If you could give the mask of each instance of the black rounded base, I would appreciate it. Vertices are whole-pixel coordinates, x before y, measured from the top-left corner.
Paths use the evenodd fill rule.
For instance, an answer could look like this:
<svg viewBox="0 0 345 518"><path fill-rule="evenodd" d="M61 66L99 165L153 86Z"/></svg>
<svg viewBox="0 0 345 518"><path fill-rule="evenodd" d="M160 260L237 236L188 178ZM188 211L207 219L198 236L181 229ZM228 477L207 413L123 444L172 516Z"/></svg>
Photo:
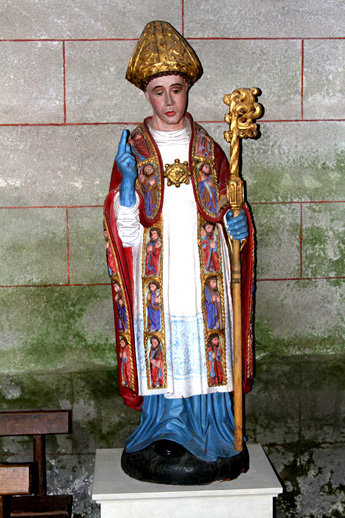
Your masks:
<svg viewBox="0 0 345 518"><path fill-rule="evenodd" d="M138 480L155 483L175 485L203 485L208 484L217 480L231 480L236 478L243 472L247 472L249 465L249 460L247 448L244 444L244 450L233 457L227 458L219 458L214 462L206 462L196 457L180 445L171 441L158 441L153 443L143 450L132 453L127 453L125 449L122 454L121 465L124 472L128 475Z"/></svg>

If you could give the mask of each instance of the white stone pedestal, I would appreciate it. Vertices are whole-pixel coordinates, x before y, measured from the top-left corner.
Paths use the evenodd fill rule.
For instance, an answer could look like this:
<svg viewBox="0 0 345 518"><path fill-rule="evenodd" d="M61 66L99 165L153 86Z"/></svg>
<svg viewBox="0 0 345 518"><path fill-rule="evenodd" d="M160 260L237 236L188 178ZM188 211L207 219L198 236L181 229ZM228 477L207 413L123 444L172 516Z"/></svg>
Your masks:
<svg viewBox="0 0 345 518"><path fill-rule="evenodd" d="M120 461L122 449L109 449L97 450L96 455L95 472L92 498L101 505L101 518L209 518L213 516L221 517L246 518L273 518L273 498L282 492L282 487L260 444L249 444L249 471L232 481L216 482L206 486L182 486L164 485L141 482L131 478L122 471Z"/></svg>

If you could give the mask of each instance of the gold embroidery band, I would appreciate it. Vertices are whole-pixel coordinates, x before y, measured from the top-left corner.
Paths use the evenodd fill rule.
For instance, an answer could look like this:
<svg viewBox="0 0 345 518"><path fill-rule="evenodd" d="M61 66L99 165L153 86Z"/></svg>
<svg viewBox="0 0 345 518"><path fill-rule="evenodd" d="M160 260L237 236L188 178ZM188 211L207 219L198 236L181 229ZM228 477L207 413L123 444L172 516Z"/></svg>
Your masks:
<svg viewBox="0 0 345 518"><path fill-rule="evenodd" d="M144 337L146 368L147 386L149 390L167 388L166 350L164 320L163 301L163 277L162 273L163 255L163 223L161 217L155 225L144 230L144 235L142 251L142 294L144 326Z"/></svg>
<svg viewBox="0 0 345 518"><path fill-rule="evenodd" d="M131 336L129 328L129 314L122 281L119 271L117 258L111 241L109 238L109 230L105 217L104 220L104 228L105 246L108 270L112 283L115 294L114 298L115 304L115 311L117 322L117 327L119 331L119 341L118 346L120 362L119 368L121 369L121 386L131 388L134 392L135 386L134 369L132 351Z"/></svg>
<svg viewBox="0 0 345 518"><path fill-rule="evenodd" d="M214 141L201 126L194 122L194 136L192 148L193 170L194 183L196 188L196 193L198 201L204 213L212 218L218 215L219 209L219 185L217 172L215 164L215 160Z"/></svg>
<svg viewBox="0 0 345 518"><path fill-rule="evenodd" d="M143 125L139 125L133 132L129 141L132 146L132 151L136 157L137 161L138 177L136 181L136 187L143 196L145 213L148 220L154 220L158 213L161 203L161 191L162 193L161 179L158 155Z"/></svg>
<svg viewBox="0 0 345 518"><path fill-rule="evenodd" d="M224 289L222 266L221 245L221 231L217 224L208 221L198 213L198 238L202 295L202 308L204 325L205 343L205 349L207 368L208 386L213 387L221 386L227 384L226 352Z"/></svg>

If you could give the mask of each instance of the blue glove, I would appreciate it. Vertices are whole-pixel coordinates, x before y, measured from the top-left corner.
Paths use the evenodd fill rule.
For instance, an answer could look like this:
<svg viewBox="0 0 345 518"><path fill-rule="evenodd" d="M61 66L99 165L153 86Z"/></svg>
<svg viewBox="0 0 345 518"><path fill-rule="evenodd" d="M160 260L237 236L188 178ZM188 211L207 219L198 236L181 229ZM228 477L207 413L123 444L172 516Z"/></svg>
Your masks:
<svg viewBox="0 0 345 518"><path fill-rule="evenodd" d="M241 208L240 213L237 217L233 217L233 213L230 209L226 214L227 228L229 233L232 238L238 240L242 240L249 236L247 217L245 211Z"/></svg>
<svg viewBox="0 0 345 518"><path fill-rule="evenodd" d="M122 176L122 180L120 186L120 201L122 206L131 207L135 204L136 199L135 194L135 183L137 176L137 170L135 156L132 154L130 146L127 141L129 134L128 130L123 130L119 143L115 160Z"/></svg>

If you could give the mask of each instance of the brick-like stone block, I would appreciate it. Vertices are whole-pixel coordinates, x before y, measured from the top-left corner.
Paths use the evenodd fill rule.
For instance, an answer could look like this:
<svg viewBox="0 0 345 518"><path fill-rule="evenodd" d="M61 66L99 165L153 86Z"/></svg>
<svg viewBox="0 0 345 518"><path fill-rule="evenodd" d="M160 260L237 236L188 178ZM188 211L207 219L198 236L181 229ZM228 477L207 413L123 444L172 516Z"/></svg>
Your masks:
<svg viewBox="0 0 345 518"><path fill-rule="evenodd" d="M309 119L345 119L344 89L344 75L345 71L344 67L345 57L345 39L339 40L312 40L304 42L304 94L303 98L304 118Z"/></svg>
<svg viewBox="0 0 345 518"><path fill-rule="evenodd" d="M255 226L256 230L257 250L257 268L256 272L258 278L292 278L300 276L300 205L287 204L279 204L275 205L252 205Z"/></svg>
<svg viewBox="0 0 345 518"><path fill-rule="evenodd" d="M63 65L63 51L61 42L29 42L18 41L14 42L0 42L0 66L1 70L0 105L0 124L49 123L63 123L64 119Z"/></svg>
<svg viewBox="0 0 345 518"><path fill-rule="evenodd" d="M344 443L345 439L345 374L344 351L343 354L325 355L317 357L313 356L304 359L305 367L303 371L303 375L300 379L301 405L301 436L304 441L319 443L327 442L329 444Z"/></svg>
<svg viewBox="0 0 345 518"><path fill-rule="evenodd" d="M303 276L318 277L344 277L345 267L345 239L343 222L345 221L345 202L341 203L311 204L303 206Z"/></svg>
<svg viewBox="0 0 345 518"><path fill-rule="evenodd" d="M0 289L0 303L2 310L1 369L3 373L40 372L62 369L66 371L92 369L95 365L109 367L115 364L114 346L115 340L113 311L110 286L66 286L62 287L45 287Z"/></svg>
<svg viewBox="0 0 345 518"><path fill-rule="evenodd" d="M123 400L118 393L117 371L114 367L112 370L103 370L85 373L75 373L73 377L73 393L74 401L73 408L74 430L74 452L94 452L98 448L105 448L124 447L125 441L139 424L141 413L129 408L124 405ZM116 352L114 347L114 357Z"/></svg>
<svg viewBox="0 0 345 518"><path fill-rule="evenodd" d="M62 284L67 282L67 238L66 211L62 209L55 209L41 208L39 209L4 209L0 211L0 240L2 244L0 251L0 259L2 266L0 272L0 285L7 285Z"/></svg>
<svg viewBox="0 0 345 518"><path fill-rule="evenodd" d="M125 78L128 63L135 47L136 41L99 41L95 42L66 42L66 110L68 122L141 122L145 116L150 115L152 111L144 96L143 92L128 82Z"/></svg>
<svg viewBox="0 0 345 518"><path fill-rule="evenodd" d="M242 148L242 175L247 184L247 194L249 202L307 201L344 200L345 185L344 164L345 159L344 122L321 122L289 123L260 123L261 136L257 141L244 140ZM225 124L203 124L210 133L229 155L229 145L225 142L223 133L227 128Z"/></svg>
<svg viewBox="0 0 345 518"><path fill-rule="evenodd" d="M115 126L98 126L37 127L0 128L0 153L2 166L0 170L0 206L41 206L70 205L103 205L105 197L108 192L111 173L118 143L122 129Z"/></svg>
<svg viewBox="0 0 345 518"><path fill-rule="evenodd" d="M279 444L299 440L299 387L298 382L300 378L298 362L292 358L287 359L277 353L260 359L256 363L255 376L252 391L245 398L245 430L249 440L254 442Z"/></svg>
<svg viewBox="0 0 345 518"><path fill-rule="evenodd" d="M269 355L259 359L256 363L256 370L252 392L246 396L246 429L249 439L266 444L281 444L303 441L314 445L325 442L334 444L344 442L344 425L345 421L344 404L345 393L344 354L316 355L312 354L306 355L282 356L279 350L275 354Z"/></svg>
<svg viewBox="0 0 345 518"><path fill-rule="evenodd" d="M265 353L296 354L322 354L339 353L343 351L344 335L344 281L324 280L303 280L286 282L276 281L257 282L255 335L256 339L256 354L258 358Z"/></svg>
<svg viewBox="0 0 345 518"><path fill-rule="evenodd" d="M343 37L342 28L345 22L345 13L342 2L338 0L328 0L324 2L320 0L289 0L289 2L278 2L274 0L264 0L254 3L249 0L244 0L238 3L220 0L214 3L206 0L185 0L184 7L185 14L184 19L186 37L194 37L265 38L287 37L291 38L316 37Z"/></svg>
<svg viewBox="0 0 345 518"><path fill-rule="evenodd" d="M73 2L68 1L51 0L47 2L27 0L18 0L14 3L10 0L3 0L0 13L0 24L2 38L15 39L19 37L29 39L38 39L51 38L55 39L82 38L138 38L145 24L152 20L169 20L179 31L181 27L181 6L179 2L172 2L168 4L162 0L157 0L153 3L148 0L130 3L115 2L107 0L98 0L95 4L94 0L77 0Z"/></svg>
<svg viewBox="0 0 345 518"><path fill-rule="evenodd" d="M105 251L104 246L105 242L103 232L103 209L100 207L85 207L83 208L73 208L68 210L69 220L69 239L70 261L70 277L71 283L109 283L110 279L107 272Z"/></svg>
<svg viewBox="0 0 345 518"><path fill-rule="evenodd" d="M238 88L247 88L258 87L263 93L258 99L265 109L265 119L273 120L301 118L301 43L297 41L219 41L196 41L192 40L191 44L197 53L204 69L204 75L190 91L190 97L189 108L194 117L199 120L220 121L224 120L224 114L230 110L223 102L223 96Z"/></svg>

